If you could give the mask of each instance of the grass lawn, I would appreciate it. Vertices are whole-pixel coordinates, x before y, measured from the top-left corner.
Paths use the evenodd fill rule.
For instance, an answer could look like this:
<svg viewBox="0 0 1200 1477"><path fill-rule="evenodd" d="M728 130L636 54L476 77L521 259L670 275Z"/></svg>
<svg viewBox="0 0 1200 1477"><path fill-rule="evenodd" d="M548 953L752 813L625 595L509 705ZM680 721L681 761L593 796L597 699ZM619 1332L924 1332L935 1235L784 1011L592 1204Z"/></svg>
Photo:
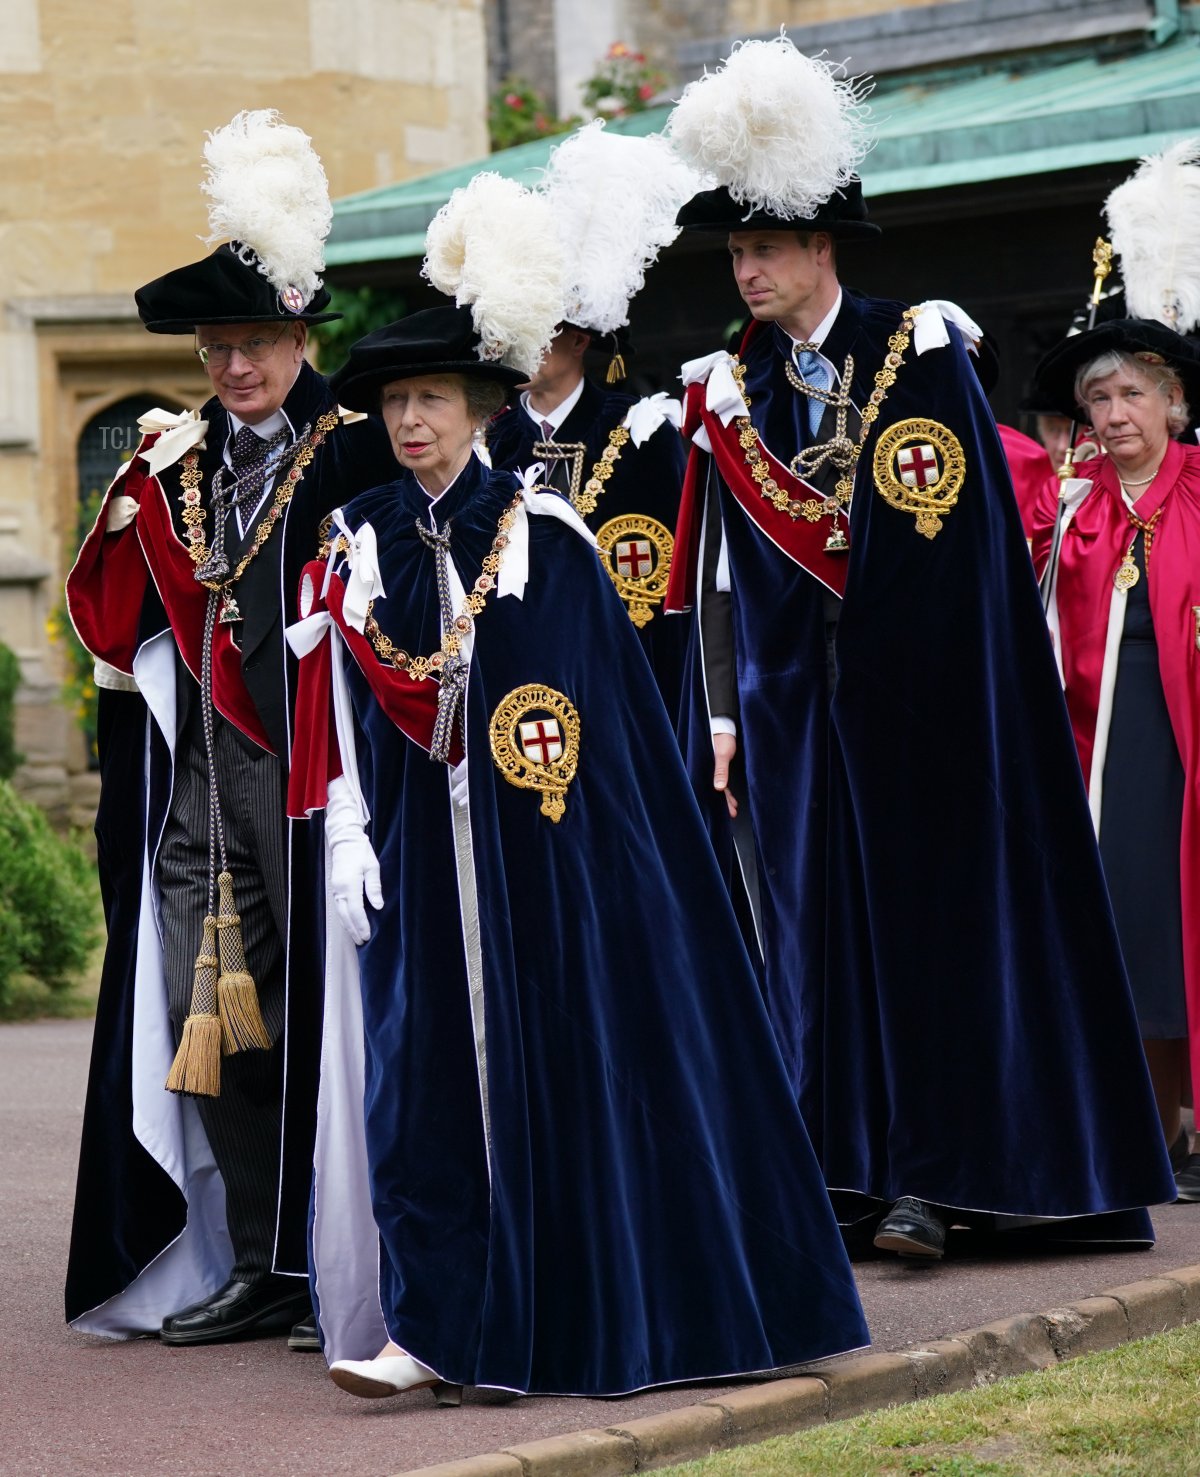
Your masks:
<svg viewBox="0 0 1200 1477"><path fill-rule="evenodd" d="M1190 1326L971 1392L947 1395L731 1451L669 1469L670 1477L1183 1477L1200 1473L1200 1324Z"/></svg>

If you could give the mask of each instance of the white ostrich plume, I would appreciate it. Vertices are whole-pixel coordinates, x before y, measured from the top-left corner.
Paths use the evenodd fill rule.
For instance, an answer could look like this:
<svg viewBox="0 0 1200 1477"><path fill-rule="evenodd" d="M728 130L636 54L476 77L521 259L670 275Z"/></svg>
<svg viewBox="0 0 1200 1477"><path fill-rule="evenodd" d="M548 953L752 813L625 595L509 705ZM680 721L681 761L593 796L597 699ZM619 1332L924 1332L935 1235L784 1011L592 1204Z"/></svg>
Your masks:
<svg viewBox="0 0 1200 1477"><path fill-rule="evenodd" d="M229 124L209 134L204 147L206 178L202 188L210 198L208 235L201 238L207 245L228 239L250 249L254 257L238 254L257 269L280 291L289 286L299 288L308 303L321 285L325 241L333 220L326 174L307 134L284 123L275 109L240 111Z"/></svg>
<svg viewBox="0 0 1200 1477"><path fill-rule="evenodd" d="M552 152L546 174L538 188L549 204L562 243L566 268L566 289L562 317L580 326L606 334L628 323L629 300L644 286L646 271L679 233L674 219L681 205L705 185L705 180L680 158L662 136L632 137L607 131L599 118L578 130Z"/></svg>
<svg viewBox="0 0 1200 1477"><path fill-rule="evenodd" d="M476 175L465 188L456 189L428 226L423 274L434 287L472 309L474 327L482 340L481 356L533 375L550 343L562 315L563 287L563 256L549 207L543 198L517 182L491 171Z"/></svg>
<svg viewBox="0 0 1200 1477"><path fill-rule="evenodd" d="M738 43L720 69L689 83L669 117L666 131L679 154L697 170L712 175L748 213L763 210L784 219L806 218L849 183L873 143L866 100L873 84L870 78L847 78L844 65L805 55L783 34L770 40Z"/></svg>
<svg viewBox="0 0 1200 1477"><path fill-rule="evenodd" d="M1134 174L1108 196L1104 206L1115 252L1120 256L1127 308L1131 316L1161 321L1181 333L1188 333L1200 323L1200 136L1179 141L1159 155L1143 158Z"/></svg>

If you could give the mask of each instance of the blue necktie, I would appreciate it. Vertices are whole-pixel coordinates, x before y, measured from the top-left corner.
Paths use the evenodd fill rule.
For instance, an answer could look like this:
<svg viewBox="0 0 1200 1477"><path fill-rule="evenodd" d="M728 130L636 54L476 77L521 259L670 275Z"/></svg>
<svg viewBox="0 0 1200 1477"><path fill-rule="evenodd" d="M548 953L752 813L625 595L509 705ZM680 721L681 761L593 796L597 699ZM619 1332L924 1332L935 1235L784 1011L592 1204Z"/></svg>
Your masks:
<svg viewBox="0 0 1200 1477"><path fill-rule="evenodd" d="M814 349L797 347L794 351L796 365L801 376L808 384L819 390L828 390L831 384L831 376L827 365ZM808 417L810 437L816 438L825 410L824 402L814 397L808 397Z"/></svg>

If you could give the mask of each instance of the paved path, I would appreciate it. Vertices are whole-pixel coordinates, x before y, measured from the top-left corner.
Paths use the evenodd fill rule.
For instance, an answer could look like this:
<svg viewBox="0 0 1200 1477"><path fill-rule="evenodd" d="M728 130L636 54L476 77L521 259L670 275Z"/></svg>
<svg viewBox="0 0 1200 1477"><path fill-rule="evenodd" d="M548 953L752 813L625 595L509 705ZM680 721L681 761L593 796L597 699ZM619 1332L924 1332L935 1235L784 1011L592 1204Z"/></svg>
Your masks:
<svg viewBox="0 0 1200 1477"><path fill-rule="evenodd" d="M76 1335L63 1325L61 1299L91 1022L44 1022L0 1027L0 1297L5 1335L0 1353L0 1474L71 1476L85 1473L249 1477L281 1473L375 1477L587 1427L607 1426L706 1398L693 1387L610 1401L496 1398L470 1392L461 1410L436 1408L427 1394L367 1404L341 1394L329 1382L320 1356L290 1354L280 1339L177 1351L148 1340L117 1345ZM963 1256L926 1269L883 1259L855 1269L877 1349L892 1349L975 1326L1018 1312L1044 1310L1108 1287L1200 1261L1200 1205L1157 1211L1159 1244L1153 1252L1020 1257L982 1263Z"/></svg>

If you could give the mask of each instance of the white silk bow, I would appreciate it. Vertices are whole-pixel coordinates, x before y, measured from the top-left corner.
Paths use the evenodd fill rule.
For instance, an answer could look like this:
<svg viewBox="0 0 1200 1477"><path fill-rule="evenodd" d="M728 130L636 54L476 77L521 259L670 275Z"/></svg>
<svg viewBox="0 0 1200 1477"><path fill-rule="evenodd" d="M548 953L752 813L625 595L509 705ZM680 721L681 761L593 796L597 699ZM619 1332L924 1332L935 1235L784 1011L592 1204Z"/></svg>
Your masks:
<svg viewBox="0 0 1200 1477"><path fill-rule="evenodd" d="M521 600L529 577L529 515L554 516L595 547L595 537L568 501L557 493L538 490L546 476L546 463L538 462L517 473L523 502L508 532L508 541L497 579L497 599L512 595Z"/></svg>
<svg viewBox="0 0 1200 1477"><path fill-rule="evenodd" d="M913 339L915 351L919 356L931 349L947 346L950 341L946 323L954 325L970 349L983 338L983 329L956 304L948 300L928 300L915 306L913 310L916 316Z"/></svg>
<svg viewBox="0 0 1200 1477"><path fill-rule="evenodd" d="M327 591L329 579L338 556L344 556L349 566L343 601L343 614L347 623L360 633L364 631L369 606L374 599L386 597L379 568L376 532L370 522L364 522L356 533L351 531L345 520L342 508L338 508L332 513L331 544L323 594ZM348 547L345 551L339 549L339 534Z"/></svg>
<svg viewBox="0 0 1200 1477"><path fill-rule="evenodd" d="M158 433L158 439L146 455L146 461L151 474L155 475L194 447L204 447L208 422L201 419L198 411L171 412L156 407L138 418L138 429L145 435Z"/></svg>
<svg viewBox="0 0 1200 1477"><path fill-rule="evenodd" d="M668 396L667 392L662 391L648 397L644 397L631 406L622 424L628 429L634 446L639 448L667 421L678 430L682 425L683 407L681 402Z"/></svg>
<svg viewBox="0 0 1200 1477"><path fill-rule="evenodd" d="M734 417L747 414L745 399L732 373L733 357L724 350L686 362L681 368L681 379L684 384L706 383L705 405L708 410L717 415L726 427Z"/></svg>

